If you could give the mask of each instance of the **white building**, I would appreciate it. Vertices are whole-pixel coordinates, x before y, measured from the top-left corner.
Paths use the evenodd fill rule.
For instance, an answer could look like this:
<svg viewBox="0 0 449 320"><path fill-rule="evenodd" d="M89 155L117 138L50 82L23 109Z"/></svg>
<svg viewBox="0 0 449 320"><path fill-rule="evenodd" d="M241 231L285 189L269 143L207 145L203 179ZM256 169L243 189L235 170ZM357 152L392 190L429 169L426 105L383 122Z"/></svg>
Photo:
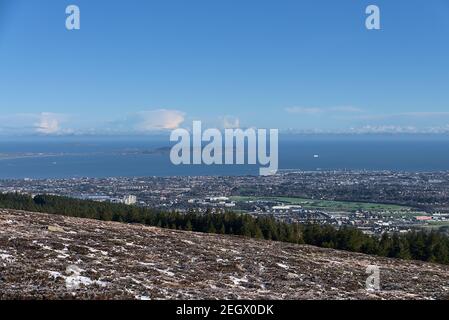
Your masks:
<svg viewBox="0 0 449 320"><path fill-rule="evenodd" d="M294 205L283 205L279 206L274 206L270 209L274 213L281 213L279 214L288 213L297 213L301 211L302 210L302 206Z"/></svg>
<svg viewBox="0 0 449 320"><path fill-rule="evenodd" d="M223 197L210 197L209 200L211 202L225 202L229 201L229 198L227 197L221 196Z"/></svg>
<svg viewBox="0 0 449 320"><path fill-rule="evenodd" d="M133 205L137 203L137 199L136 196L132 195L126 195L128 196L124 196L123 201L124 204L129 205Z"/></svg>

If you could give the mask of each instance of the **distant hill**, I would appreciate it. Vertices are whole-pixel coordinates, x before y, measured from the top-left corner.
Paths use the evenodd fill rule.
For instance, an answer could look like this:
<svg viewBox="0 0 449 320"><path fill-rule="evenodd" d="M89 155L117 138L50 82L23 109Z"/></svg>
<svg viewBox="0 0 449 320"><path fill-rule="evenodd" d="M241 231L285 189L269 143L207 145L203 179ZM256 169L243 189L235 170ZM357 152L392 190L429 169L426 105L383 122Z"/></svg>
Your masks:
<svg viewBox="0 0 449 320"><path fill-rule="evenodd" d="M231 236L197 233L118 223L0 209L0 299L32 298L37 299L122 299L126 298L137 299L304 299L448 299L449 266L421 262L390 259L301 245ZM372 292L365 290L366 270L368 265L378 265L381 271L381 292Z"/></svg>

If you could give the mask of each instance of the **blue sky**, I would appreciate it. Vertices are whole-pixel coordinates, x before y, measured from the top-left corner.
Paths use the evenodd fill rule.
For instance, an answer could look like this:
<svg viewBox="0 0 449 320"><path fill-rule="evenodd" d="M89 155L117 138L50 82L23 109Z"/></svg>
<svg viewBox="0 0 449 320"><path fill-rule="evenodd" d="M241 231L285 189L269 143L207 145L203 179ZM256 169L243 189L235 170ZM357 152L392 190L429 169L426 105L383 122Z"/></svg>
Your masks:
<svg viewBox="0 0 449 320"><path fill-rule="evenodd" d="M355 1L351 0L120 0L0 0L0 135L129 134L151 133L161 130L191 126L192 120L201 120L210 127L260 127L312 132L449 132L449 2L444 0ZM65 29L65 7L70 4L77 4L81 11L81 30L69 31ZM371 4L379 5L381 12L381 30L366 30L365 25L365 8Z"/></svg>

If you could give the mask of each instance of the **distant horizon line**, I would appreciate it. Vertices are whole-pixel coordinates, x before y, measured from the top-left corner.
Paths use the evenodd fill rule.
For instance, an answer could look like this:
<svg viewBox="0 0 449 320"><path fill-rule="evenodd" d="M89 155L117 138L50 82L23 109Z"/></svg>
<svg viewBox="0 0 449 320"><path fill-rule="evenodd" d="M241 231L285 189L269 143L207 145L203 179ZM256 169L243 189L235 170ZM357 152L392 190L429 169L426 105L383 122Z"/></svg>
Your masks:
<svg viewBox="0 0 449 320"><path fill-rule="evenodd" d="M385 132L341 132L337 131L321 132L295 132L283 130L279 130L280 137L286 138L305 137L325 137L334 138L338 137L342 138L347 137L368 137L373 138L380 137L384 138L389 137L399 137L444 138L449 138L449 132ZM141 133L115 134L50 134L46 135L42 134L38 135L34 134L14 135L0 135L0 141L9 140L53 140L76 139L121 139L125 138L136 139L146 139L165 138L169 139L170 133L168 130L163 132Z"/></svg>

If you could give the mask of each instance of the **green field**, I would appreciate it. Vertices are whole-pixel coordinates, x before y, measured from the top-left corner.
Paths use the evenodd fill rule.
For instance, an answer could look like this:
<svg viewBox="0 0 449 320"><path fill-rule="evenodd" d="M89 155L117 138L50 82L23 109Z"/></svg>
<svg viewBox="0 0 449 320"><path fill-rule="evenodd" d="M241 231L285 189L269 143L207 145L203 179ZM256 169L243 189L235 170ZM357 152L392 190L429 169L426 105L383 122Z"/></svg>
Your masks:
<svg viewBox="0 0 449 320"><path fill-rule="evenodd" d="M437 230L441 228L448 227L449 227L449 221L432 221L427 225L423 227L427 229Z"/></svg>
<svg viewBox="0 0 449 320"><path fill-rule="evenodd" d="M267 201L280 202L289 205L299 205L306 209L319 210L342 212L351 212L360 210L383 213L389 213L412 214L416 215L423 214L422 212L418 212L413 208L405 206L388 204L384 204L361 202L332 201L328 200L317 200L300 198L286 197L249 197L235 196L230 199L236 202L259 201Z"/></svg>

